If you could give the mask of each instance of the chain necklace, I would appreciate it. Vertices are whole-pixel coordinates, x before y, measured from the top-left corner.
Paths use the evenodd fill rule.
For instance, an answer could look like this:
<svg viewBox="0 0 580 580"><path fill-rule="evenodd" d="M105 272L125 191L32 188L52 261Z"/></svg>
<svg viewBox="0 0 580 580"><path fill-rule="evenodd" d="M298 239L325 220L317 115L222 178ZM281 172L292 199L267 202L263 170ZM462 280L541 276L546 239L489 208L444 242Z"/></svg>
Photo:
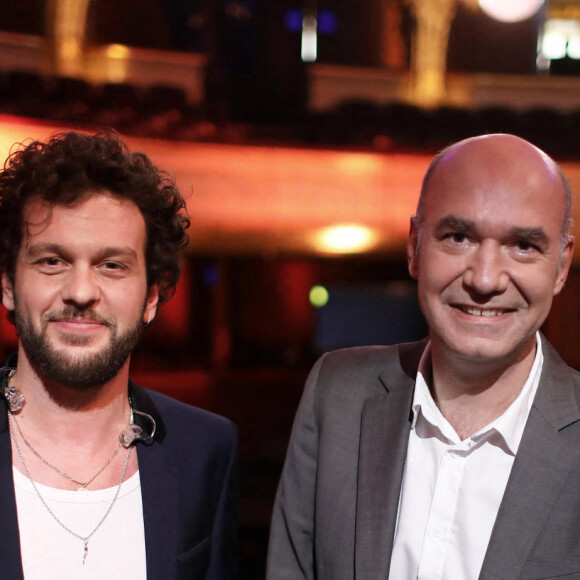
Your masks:
<svg viewBox="0 0 580 580"><path fill-rule="evenodd" d="M38 452L26 438L23 433L17 420L15 415L11 413L11 416L23 441L33 454L45 464L56 472L70 481L80 486L78 491L86 491L88 487L111 463L117 455L122 447L122 443L120 442L111 455L100 469L86 482L82 482L75 479L67 473L51 463Z"/></svg>
<svg viewBox="0 0 580 580"><path fill-rule="evenodd" d="M40 493L34 481L26 464L21 450L18 444L15 431L12 422L14 417L11 411L8 415L10 432L18 455L25 472L41 502L52 517L63 529L76 538L82 541L84 545L83 556L83 565L85 564L88 553L88 543L92 536L98 531L110 514L118 498L126 473L132 448L128 447L121 477L114 496L107 510L101 519L89 534L85 536L79 534L72 530L57 517Z"/></svg>
<svg viewBox="0 0 580 580"><path fill-rule="evenodd" d="M118 445L111 455L99 470L86 482L82 482L76 479L50 462L36 450L23 434L15 413L19 411L22 407L24 402L24 398L18 387L12 386L12 379L16 370L10 370L7 379L7 385L5 395L9 402L12 417L22 440L34 455L49 467L59 474L73 483L80 486L78 491L86 491L88 487L111 463L115 458L123 445L123 440L121 437ZM134 425L134 418L132 406L130 404L131 410L130 421L130 425Z"/></svg>

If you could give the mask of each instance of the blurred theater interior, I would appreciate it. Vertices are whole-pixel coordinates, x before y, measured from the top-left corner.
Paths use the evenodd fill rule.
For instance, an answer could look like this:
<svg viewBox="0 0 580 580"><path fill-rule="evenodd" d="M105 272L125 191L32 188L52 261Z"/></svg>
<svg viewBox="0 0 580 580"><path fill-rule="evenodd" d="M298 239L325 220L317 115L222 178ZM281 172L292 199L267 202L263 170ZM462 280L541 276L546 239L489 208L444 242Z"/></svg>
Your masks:
<svg viewBox="0 0 580 580"><path fill-rule="evenodd" d="M45 137L61 129L93 130L111 126L174 175L187 199L192 222L191 239L178 292L146 334L133 364L133 377L142 384L230 417L240 427L242 471L240 534L242 580L262 580L271 507L295 410L309 366L324 351L345 346L415 340L426 333L413 283L407 274L405 244L409 217L414 211L423 174L434 153L454 141L485 132L510 132L525 137L555 157L567 172L576 198L574 217L579 223L580 167L580 0L210 0L21 0L3 3L0 25L0 152L5 159L13 142ZM557 299L543 330L569 364L580 369L580 268L578 253L566 289ZM0 316L0 355L13 350L17 340L4 315Z"/></svg>

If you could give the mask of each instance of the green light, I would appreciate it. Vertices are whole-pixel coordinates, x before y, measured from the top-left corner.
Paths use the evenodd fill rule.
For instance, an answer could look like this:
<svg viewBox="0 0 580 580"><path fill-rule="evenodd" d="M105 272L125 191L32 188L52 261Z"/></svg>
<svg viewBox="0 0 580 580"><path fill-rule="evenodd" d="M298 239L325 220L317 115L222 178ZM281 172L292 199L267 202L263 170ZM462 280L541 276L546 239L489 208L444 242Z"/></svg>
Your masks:
<svg viewBox="0 0 580 580"><path fill-rule="evenodd" d="M312 305L317 308L321 308L327 304L329 298L329 294L327 290L324 286L316 285L311 288L309 295L309 298Z"/></svg>

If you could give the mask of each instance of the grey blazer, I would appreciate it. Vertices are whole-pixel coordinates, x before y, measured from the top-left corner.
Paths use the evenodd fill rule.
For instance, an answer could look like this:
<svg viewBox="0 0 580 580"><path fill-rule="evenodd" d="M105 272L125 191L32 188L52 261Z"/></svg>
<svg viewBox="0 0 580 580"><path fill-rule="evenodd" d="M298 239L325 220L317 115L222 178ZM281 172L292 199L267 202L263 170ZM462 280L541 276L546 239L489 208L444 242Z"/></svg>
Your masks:
<svg viewBox="0 0 580 580"><path fill-rule="evenodd" d="M322 356L311 372L297 413L274 508L268 557L267 580L382 580L388 577L400 492L410 427L411 406L416 373L425 341L391 347L367 347L337 351ZM565 364L544 338L544 363L539 387L497 517L480 575L480 580L551 579L580 580L580 375Z"/></svg>

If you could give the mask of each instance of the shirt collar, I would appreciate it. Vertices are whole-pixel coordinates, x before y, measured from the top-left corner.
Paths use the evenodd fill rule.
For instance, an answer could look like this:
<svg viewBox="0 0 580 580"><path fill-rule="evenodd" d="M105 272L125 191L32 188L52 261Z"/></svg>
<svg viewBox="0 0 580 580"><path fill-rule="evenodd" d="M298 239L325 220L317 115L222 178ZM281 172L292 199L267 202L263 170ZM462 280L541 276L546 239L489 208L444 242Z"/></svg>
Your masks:
<svg viewBox="0 0 580 580"><path fill-rule="evenodd" d="M468 446L472 446L484 439L489 437L492 432L499 434L505 443L509 452L515 455L519 446L527 420L539 383L543 362L543 355L541 339L537 331L536 336L536 352L533 364L527 379L522 389L516 398L504 412L501 416L496 419L466 440ZM435 428L452 444L458 444L462 443L454 429L444 417L434 401L425 378L431 374L430 369L431 361L429 342L420 361L415 387L412 409L413 416L412 423L412 429L416 429L418 421L425 421Z"/></svg>

